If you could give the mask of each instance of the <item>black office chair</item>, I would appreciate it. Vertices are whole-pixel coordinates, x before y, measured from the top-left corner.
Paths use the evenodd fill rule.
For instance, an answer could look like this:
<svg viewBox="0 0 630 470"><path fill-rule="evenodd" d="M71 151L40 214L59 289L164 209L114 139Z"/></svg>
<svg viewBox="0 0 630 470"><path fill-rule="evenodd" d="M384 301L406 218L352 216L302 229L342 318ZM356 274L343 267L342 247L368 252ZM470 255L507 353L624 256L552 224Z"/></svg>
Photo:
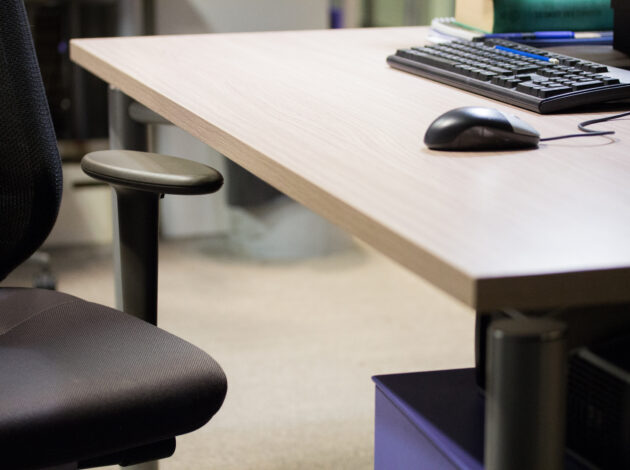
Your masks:
<svg viewBox="0 0 630 470"><path fill-rule="evenodd" d="M58 292L38 289L1 287L0 292L0 469L33 469L53 467L78 468L117 464L127 465L169 456L174 451L175 436L195 430L206 423L220 408L226 392L226 378L219 365L207 354L188 343L146 322L125 313ZM61 166L52 125L22 0L4 0L0 8L0 280L27 258L42 244L55 222L61 197ZM207 166L191 163L179 165L202 176L184 183L187 192L212 192L221 185L222 177ZM151 172L143 171L139 187L148 194L165 189L151 181ZM168 187L169 175L155 177ZM124 154L124 162L132 161L135 154ZM104 164L96 155L96 166ZM124 193L131 198L132 190Z"/></svg>

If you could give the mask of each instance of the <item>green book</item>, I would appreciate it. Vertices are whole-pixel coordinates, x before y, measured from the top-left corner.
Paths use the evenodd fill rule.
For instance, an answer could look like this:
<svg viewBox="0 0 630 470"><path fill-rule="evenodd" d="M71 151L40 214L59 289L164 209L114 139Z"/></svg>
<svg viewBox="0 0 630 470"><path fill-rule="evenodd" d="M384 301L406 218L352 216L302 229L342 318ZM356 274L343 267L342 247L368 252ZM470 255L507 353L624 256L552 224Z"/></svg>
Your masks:
<svg viewBox="0 0 630 470"><path fill-rule="evenodd" d="M600 31L613 30L613 11L609 0L457 0L455 16L457 20L475 27L497 33L510 32L524 32L562 30L581 31Z"/></svg>

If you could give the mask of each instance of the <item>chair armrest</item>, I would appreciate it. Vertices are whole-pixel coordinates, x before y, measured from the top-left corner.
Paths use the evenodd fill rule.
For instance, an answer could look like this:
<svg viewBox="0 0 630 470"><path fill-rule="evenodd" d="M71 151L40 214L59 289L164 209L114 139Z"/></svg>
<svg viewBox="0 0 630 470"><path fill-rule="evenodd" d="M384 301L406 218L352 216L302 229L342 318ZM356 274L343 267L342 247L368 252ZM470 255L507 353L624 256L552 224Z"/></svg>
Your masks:
<svg viewBox="0 0 630 470"><path fill-rule="evenodd" d="M153 324L157 324L157 285L159 200L161 195L166 194L195 195L216 192L223 185L223 176L212 168L197 162L153 153L121 150L90 152L82 158L81 165L84 172L94 178L109 183L116 194L119 243L120 251L123 311Z"/></svg>
<svg viewBox="0 0 630 470"><path fill-rule="evenodd" d="M102 151L92 152L84 156L81 162L81 166L84 172L94 178L117 186L144 191L165 194L181 194L188 195L214 193L223 185L223 178L221 174L212 168L200 163L175 157L146 152L119 150Z"/></svg>

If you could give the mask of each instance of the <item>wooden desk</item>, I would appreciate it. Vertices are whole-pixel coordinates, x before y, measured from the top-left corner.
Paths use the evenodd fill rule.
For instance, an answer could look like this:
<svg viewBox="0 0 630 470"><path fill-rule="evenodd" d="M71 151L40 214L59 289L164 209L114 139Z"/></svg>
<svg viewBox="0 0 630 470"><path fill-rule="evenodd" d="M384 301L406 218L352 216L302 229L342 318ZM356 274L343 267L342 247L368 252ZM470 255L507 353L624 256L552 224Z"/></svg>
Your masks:
<svg viewBox="0 0 630 470"><path fill-rule="evenodd" d="M588 118L586 114L539 115L389 68L384 59L397 48L424 43L426 28L410 28L259 33L72 40L71 57L77 63L155 111L295 199L359 237L471 307L481 310L507 307L532 308L630 301L630 119L621 120L601 126L618 132L613 138L600 137L543 143L539 150L484 153L446 153L427 150L422 141L426 128L439 114L461 105L485 105L512 112L539 129L544 137L576 132L576 124Z"/></svg>

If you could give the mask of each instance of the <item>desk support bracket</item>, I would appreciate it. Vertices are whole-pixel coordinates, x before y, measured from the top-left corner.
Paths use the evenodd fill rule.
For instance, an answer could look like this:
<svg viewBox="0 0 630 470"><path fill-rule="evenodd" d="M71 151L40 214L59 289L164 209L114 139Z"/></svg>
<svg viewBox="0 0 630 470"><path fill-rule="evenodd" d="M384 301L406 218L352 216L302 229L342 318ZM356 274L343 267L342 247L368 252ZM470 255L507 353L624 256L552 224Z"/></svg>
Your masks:
<svg viewBox="0 0 630 470"><path fill-rule="evenodd" d="M551 309L543 311L520 311L509 309L477 313L475 347L476 379L478 387L486 396L485 453L484 459L487 469L509 468L516 470L522 468L521 463L545 455L546 464L535 463L529 468L563 469L564 435L566 424L567 378L570 358L574 350L618 337L630 335L630 303L593 306ZM554 457L549 456L550 449L547 444L554 441ZM528 458L521 458L525 448ZM530 413L522 413L530 405Z"/></svg>

